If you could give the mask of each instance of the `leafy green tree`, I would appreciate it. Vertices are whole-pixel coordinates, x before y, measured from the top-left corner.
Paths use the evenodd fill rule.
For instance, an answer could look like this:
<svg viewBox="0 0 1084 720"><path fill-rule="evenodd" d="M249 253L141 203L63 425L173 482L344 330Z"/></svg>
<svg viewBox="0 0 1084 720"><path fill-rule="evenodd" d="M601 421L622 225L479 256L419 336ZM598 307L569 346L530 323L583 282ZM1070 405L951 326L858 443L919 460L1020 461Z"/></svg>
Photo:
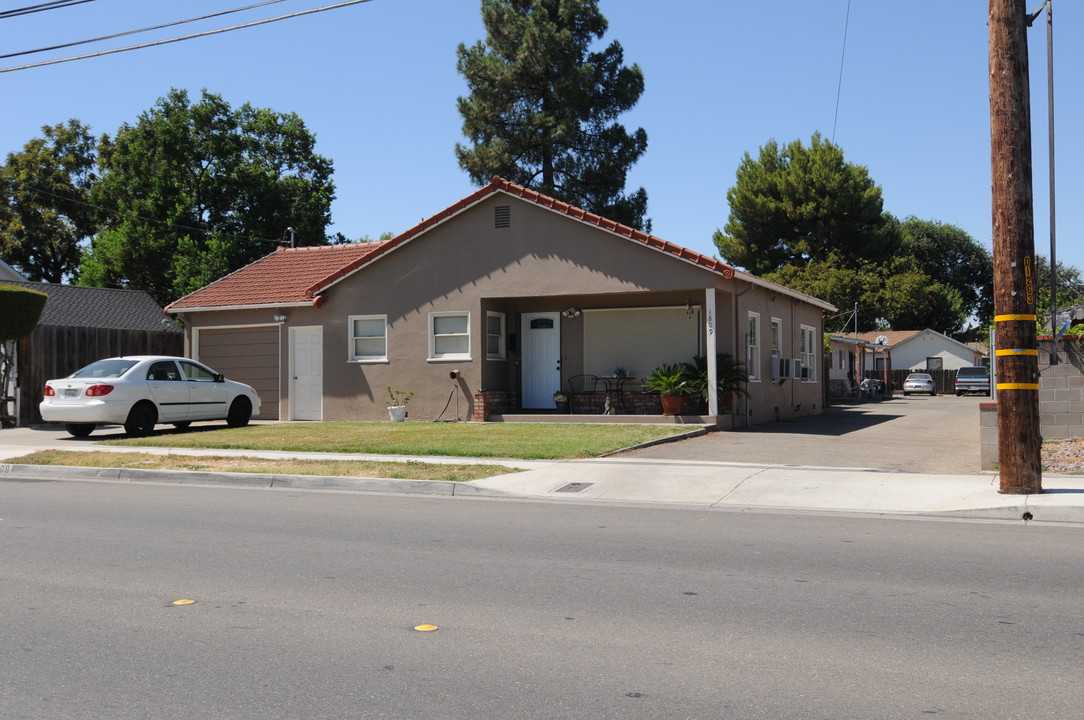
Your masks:
<svg viewBox="0 0 1084 720"><path fill-rule="evenodd" d="M94 239L82 265L80 284L145 289L164 304L266 254L285 238L287 228L292 226L297 245L326 244L333 190L331 161L315 153L315 138L296 114L282 113L245 104L234 110L221 96L203 91L200 101L192 103L185 91L174 89L134 124L122 126L114 139L104 138L98 149L102 178L93 188L92 200L101 211L102 230Z"/></svg>
<svg viewBox="0 0 1084 720"><path fill-rule="evenodd" d="M591 43L602 38L608 26L595 0L481 0L482 15L487 34L485 42L459 46L457 67L468 83L471 95L458 98L458 108L464 120L463 131L473 146L456 145L456 154L461 166L479 186L496 175L638 229L650 228L646 219L647 195L643 187L629 195L623 194L629 168L643 155L647 146L647 133L641 128L630 134L615 118L635 105L644 89L644 77L638 65L625 66L622 47L616 40L600 51L591 51Z"/></svg>
<svg viewBox="0 0 1084 720"><path fill-rule="evenodd" d="M19 152L10 153L0 171L0 256L19 269L31 280L58 283L77 274L82 250L80 246L94 234L96 226L87 196L96 179L96 162L95 141L88 127L72 118L66 123L42 127L43 137L31 139Z"/></svg>
<svg viewBox="0 0 1084 720"><path fill-rule="evenodd" d="M730 209L728 223L712 237L723 259L756 274L763 275L793 264L834 259L837 264L856 266L862 261L880 261L893 255L898 245L898 238L883 212L881 190L870 177L867 168L844 161L843 149L815 133L808 148L797 140L784 147L773 140L762 147L756 160L747 152L737 170L736 183L727 193Z"/></svg>
<svg viewBox="0 0 1084 720"><path fill-rule="evenodd" d="M918 269L944 286L954 288L959 294L964 304L966 313L977 318L979 325L986 325L991 321L993 310L993 262L991 252L977 242L964 230L956 226L935 221L922 220L912 216L904 220L900 226L902 241L901 254L913 259Z"/></svg>
<svg viewBox="0 0 1084 720"><path fill-rule="evenodd" d="M884 266L880 286L870 299L886 329L932 329L951 336L963 329L967 318L966 305L958 289L939 282L922 271L909 258L898 258Z"/></svg>
<svg viewBox="0 0 1084 720"><path fill-rule="evenodd" d="M860 262L853 266L847 266L831 255L828 260L788 265L764 277L769 280L830 302L847 313L857 302L864 330L917 329L931 328L947 334L957 333L964 325L967 315L962 298L956 289L938 282L924 273L908 258L898 257L879 263ZM829 326L828 330L837 332L844 329Z"/></svg>
<svg viewBox="0 0 1084 720"><path fill-rule="evenodd" d="M1056 268L1057 307L1059 312L1073 306L1084 304L1084 276L1079 268L1057 261ZM1035 271L1034 275L1037 293L1036 303L1038 319L1039 332L1050 332L1050 320L1049 316L1051 308L1050 266L1049 257L1038 255L1035 259Z"/></svg>

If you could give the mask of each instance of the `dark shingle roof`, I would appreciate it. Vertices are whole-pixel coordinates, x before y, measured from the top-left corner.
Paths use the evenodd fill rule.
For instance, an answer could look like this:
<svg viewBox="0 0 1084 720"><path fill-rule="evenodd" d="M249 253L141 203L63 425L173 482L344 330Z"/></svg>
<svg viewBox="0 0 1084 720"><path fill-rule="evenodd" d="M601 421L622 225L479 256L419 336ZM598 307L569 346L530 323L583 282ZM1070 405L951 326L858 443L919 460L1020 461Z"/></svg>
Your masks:
<svg viewBox="0 0 1084 720"><path fill-rule="evenodd" d="M39 323L46 326L88 327L127 330L181 332L180 328L172 321L146 291L87 287L35 282L4 281L5 284L28 288L47 294L48 298Z"/></svg>

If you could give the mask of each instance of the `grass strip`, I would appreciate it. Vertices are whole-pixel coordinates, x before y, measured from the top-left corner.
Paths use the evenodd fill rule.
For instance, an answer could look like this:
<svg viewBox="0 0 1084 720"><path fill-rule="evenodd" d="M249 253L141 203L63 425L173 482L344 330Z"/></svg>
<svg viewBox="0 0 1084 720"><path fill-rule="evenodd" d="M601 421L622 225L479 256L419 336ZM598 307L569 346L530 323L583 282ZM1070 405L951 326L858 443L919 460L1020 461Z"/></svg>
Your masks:
<svg viewBox="0 0 1084 720"><path fill-rule="evenodd" d="M101 441L109 445L220 449L277 450L300 452L321 452L533 459L565 459L597 457L628 447L689 432L699 427L675 425L576 424L548 423L320 422L316 423L269 423L234 429L214 427L189 429L185 431L158 431L152 437Z"/></svg>
<svg viewBox="0 0 1084 720"><path fill-rule="evenodd" d="M520 471L520 469L494 465L442 464L413 461L399 462L273 459L212 456L159 455L136 452L93 452L45 450L7 461L24 465L47 465L211 472L236 472L262 474L332 476L446 481L460 482Z"/></svg>

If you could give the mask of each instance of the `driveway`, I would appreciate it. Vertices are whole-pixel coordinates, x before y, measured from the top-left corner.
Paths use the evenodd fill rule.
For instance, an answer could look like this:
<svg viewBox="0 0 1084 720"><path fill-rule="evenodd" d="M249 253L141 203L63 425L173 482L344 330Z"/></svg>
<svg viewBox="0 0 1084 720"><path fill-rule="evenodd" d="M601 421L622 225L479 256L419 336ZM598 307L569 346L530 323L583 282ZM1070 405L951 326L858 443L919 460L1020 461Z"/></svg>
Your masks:
<svg viewBox="0 0 1084 720"><path fill-rule="evenodd" d="M962 474L979 472L979 404L989 398L974 396L903 396L877 403L829 407L823 415L763 424L744 430L726 431L629 452L623 455L638 458L734 462L741 463L870 468L912 472Z"/></svg>

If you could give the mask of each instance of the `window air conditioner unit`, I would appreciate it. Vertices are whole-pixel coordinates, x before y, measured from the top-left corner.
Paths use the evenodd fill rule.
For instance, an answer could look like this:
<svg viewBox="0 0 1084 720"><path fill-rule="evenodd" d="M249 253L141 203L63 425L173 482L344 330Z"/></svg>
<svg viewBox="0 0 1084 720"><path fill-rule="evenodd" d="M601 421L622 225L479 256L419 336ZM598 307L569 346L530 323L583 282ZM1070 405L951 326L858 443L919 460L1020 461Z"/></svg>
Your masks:
<svg viewBox="0 0 1084 720"><path fill-rule="evenodd" d="M801 379L805 377L806 370L799 359L773 357L772 361L773 379L777 380L786 379Z"/></svg>

